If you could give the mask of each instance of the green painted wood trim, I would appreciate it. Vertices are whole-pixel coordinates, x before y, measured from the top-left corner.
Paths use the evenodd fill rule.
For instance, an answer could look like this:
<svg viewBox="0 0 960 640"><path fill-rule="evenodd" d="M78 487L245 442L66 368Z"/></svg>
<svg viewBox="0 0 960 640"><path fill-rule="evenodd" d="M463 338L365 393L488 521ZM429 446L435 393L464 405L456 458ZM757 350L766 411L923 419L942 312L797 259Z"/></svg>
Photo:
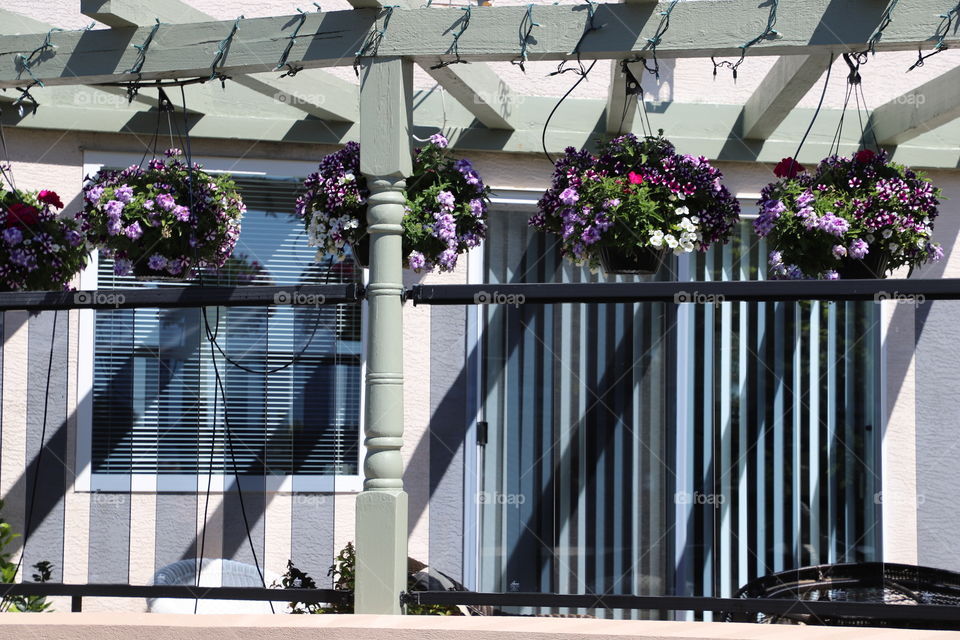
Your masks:
<svg viewBox="0 0 960 640"><path fill-rule="evenodd" d="M782 25L782 38L749 48L747 55L791 55L862 49L878 23L884 7L875 0L806 0L781 6L778 25ZM658 57L735 56L744 42L755 35L765 23L767 12L749 0L705 0L678 4L672 15L670 34L658 48ZM86 84L129 79L123 72L131 67L137 55L129 43L144 41L150 27L58 33L56 53L36 66L35 73L47 84ZM309 68L351 64L359 47L374 27L383 28L375 9L308 14L300 32L314 37L299 37L289 56ZM171 25L152 47L143 70L144 79L197 77L208 73L218 43L231 31L233 21ZM428 66L449 58L450 29L462 12L431 8L394 11L376 54L419 58ZM580 42L580 52L585 59L620 59L642 51L660 18L655 5L646 4L600 4L594 22L603 26ZM229 76L270 71L299 20L286 15L244 20L220 70ZM467 60L510 60L518 54L517 30L527 10L523 6L475 7L469 28L459 40L460 55ZM537 7L537 41L527 50L532 60L565 60L581 38L588 17L583 5L548 5ZM877 46L878 50L912 50L926 43L938 26L943 0L914 0L909 11L899 14ZM33 50L42 40L42 34L0 37L0 59ZM25 83L13 65L0 66L0 88ZM948 35L948 46L960 40L956 34Z"/></svg>
<svg viewBox="0 0 960 640"><path fill-rule="evenodd" d="M825 72L830 62L830 55L815 54L806 56L784 56L779 58L744 105L743 112L742 137L754 139L766 139L771 135Z"/></svg>
<svg viewBox="0 0 960 640"><path fill-rule="evenodd" d="M813 114L813 109L794 109L777 130L773 138L765 141L744 139L739 136L742 105L687 104L664 102L649 111L652 128L662 128L681 152L703 155L712 160L775 163L785 156L792 156ZM269 143L338 144L360 139L359 125L289 117L278 112L272 117L249 118L245 110L234 105L232 111L189 117L192 137ZM115 134L126 133L149 138L156 128L156 114L131 108L92 108L93 91L87 90L86 100L76 103L53 99L43 100L43 93L38 93L43 105L36 113L19 117L14 110L4 109L3 122L12 129L31 129ZM514 115L519 128L511 132L486 129L457 102L446 99L447 129L452 145L461 151L486 151L541 155L542 116L555 105L557 98L527 96ZM548 150L555 155L568 146L590 145L605 133L605 101L568 99L552 120L546 136ZM957 168L960 164L960 120L956 120L893 149L896 161L927 168ZM801 153L800 162L814 162L829 154L829 144L840 116L839 109L823 109ZM445 115L438 93L415 93L414 133L422 138L434 133ZM845 126L843 152L854 151L859 141L859 128ZM221 99L229 104L231 84Z"/></svg>
<svg viewBox="0 0 960 640"><path fill-rule="evenodd" d="M512 90L488 65L482 63L460 64L434 69L425 65L424 70L433 78L455 99L476 117L482 124L491 129L510 130L516 129L511 123L511 116L516 108L517 97Z"/></svg>
<svg viewBox="0 0 960 640"><path fill-rule="evenodd" d="M80 0L80 13L108 26L120 28L152 25L157 18L163 23L181 23L210 21L212 17L178 0L166 0L147 2L140 0Z"/></svg>
<svg viewBox="0 0 960 640"><path fill-rule="evenodd" d="M881 144L902 144L960 117L960 65L940 76L901 95L887 103L875 109L871 116L870 126Z"/></svg>
<svg viewBox="0 0 960 640"><path fill-rule="evenodd" d="M257 103L256 93L272 100L262 100L262 107L251 114L255 116L268 114L275 106L277 102L294 107L307 114L322 119L340 122L355 122L359 115L357 86L321 70L307 70L296 80L290 78L280 79L280 72L256 76L237 76L234 81L252 91L245 96L250 102ZM136 0L87 0L81 4L82 13L109 25L117 27L150 26L159 18L165 36L166 29L173 24L210 21L213 17L192 7L181 0L164 0L147 8L144 3Z"/></svg>

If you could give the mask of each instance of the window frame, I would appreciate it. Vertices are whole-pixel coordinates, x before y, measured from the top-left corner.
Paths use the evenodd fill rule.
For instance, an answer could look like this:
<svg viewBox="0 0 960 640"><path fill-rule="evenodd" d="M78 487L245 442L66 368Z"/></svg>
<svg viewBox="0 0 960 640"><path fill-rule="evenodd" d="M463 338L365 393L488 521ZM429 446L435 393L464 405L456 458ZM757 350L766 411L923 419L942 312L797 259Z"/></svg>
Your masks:
<svg viewBox="0 0 960 640"><path fill-rule="evenodd" d="M76 438L75 467L77 471L74 487L75 492L206 493L221 493L235 489L233 474L189 474L127 473L111 474L93 473L92 466L94 350L95 338L95 309L78 309ZM357 493L362 490L363 478L360 470L366 453L363 435L365 424L365 384L367 353L367 304L364 300L361 304L361 338L360 393L357 474L345 475L292 474L239 477L241 485L252 485L250 489L283 492ZM260 159L236 159L214 156L197 156L193 159L211 173L228 173L244 177L287 179L308 175L315 170L315 163L305 161ZM84 176L92 176L105 166L126 167L140 162L142 155L126 152L85 151L83 157ZM87 290L97 289L98 255L93 250L90 262L80 275L80 289ZM363 283L367 283L368 269L363 269Z"/></svg>

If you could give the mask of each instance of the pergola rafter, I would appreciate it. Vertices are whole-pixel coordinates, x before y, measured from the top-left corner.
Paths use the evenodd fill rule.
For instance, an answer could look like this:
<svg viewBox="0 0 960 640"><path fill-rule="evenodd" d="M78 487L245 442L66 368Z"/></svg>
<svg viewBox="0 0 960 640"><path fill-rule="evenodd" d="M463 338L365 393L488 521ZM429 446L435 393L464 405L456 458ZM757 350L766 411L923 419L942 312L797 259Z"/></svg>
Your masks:
<svg viewBox="0 0 960 640"><path fill-rule="evenodd" d="M960 117L960 67L956 67L940 76L901 95L875 109L871 116L869 125L880 144L901 144L907 142L920 135Z"/></svg>
<svg viewBox="0 0 960 640"><path fill-rule="evenodd" d="M765 139L772 134L823 74L830 61L830 54L815 54L796 56L783 56L779 58L744 105L740 136L744 138L757 139Z"/></svg>

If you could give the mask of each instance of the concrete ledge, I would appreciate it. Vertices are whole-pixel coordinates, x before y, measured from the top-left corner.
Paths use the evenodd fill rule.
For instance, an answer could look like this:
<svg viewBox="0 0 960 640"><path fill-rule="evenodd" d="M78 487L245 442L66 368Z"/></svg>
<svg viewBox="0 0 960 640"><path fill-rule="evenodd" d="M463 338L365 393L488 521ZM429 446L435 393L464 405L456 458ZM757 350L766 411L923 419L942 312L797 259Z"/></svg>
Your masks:
<svg viewBox="0 0 960 640"><path fill-rule="evenodd" d="M7 614L0 616L0 640L127 640L131 638L148 638L152 640L274 640L281 638L340 640L437 640L449 638L460 640L541 640L587 638L650 640L668 639L687 640L751 640L775 636L779 640L861 639L886 638L899 640L927 638L960 638L960 632L899 630L895 629L749 625L741 624L541 618L340 615L267 616L263 615L204 616L156 614L53 613L49 614Z"/></svg>

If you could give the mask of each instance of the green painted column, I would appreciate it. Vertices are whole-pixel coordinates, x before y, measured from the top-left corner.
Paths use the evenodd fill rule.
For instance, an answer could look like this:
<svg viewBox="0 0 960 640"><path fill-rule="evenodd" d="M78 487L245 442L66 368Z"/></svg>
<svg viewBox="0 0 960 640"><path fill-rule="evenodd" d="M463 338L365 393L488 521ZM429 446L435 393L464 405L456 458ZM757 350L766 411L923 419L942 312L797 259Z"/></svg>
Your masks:
<svg viewBox="0 0 960 640"><path fill-rule="evenodd" d="M370 268L367 292L368 309L365 431L364 490L356 499L356 573L355 612L370 614L401 614L400 593L406 589L408 518L407 494L403 490L403 462L400 449L403 443L403 401L402 244L405 177L412 173L411 133L412 93L412 62L398 58L374 58L365 60L361 80L361 168L371 192L367 216L370 239Z"/></svg>

